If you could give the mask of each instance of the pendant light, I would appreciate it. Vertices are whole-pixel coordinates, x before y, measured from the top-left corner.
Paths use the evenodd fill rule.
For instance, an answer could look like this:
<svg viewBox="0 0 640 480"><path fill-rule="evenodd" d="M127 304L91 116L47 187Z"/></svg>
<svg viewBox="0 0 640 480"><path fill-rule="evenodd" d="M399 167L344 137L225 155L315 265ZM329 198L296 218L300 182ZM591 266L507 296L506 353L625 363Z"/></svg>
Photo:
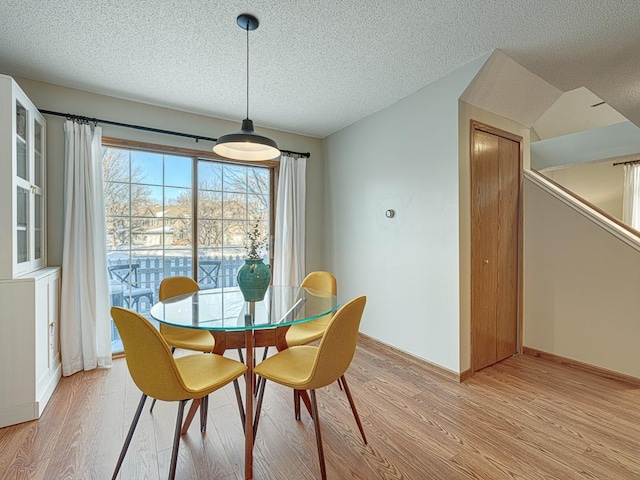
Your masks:
<svg viewBox="0 0 640 480"><path fill-rule="evenodd" d="M242 14L237 17L237 24L247 32L247 94L246 117L242 122L241 131L221 136L217 141L213 148L214 153L227 158L237 160L259 161L272 160L278 158L280 152L275 141L267 137L255 133L252 120L249 117L249 31L257 29L259 24L258 19L250 14Z"/></svg>

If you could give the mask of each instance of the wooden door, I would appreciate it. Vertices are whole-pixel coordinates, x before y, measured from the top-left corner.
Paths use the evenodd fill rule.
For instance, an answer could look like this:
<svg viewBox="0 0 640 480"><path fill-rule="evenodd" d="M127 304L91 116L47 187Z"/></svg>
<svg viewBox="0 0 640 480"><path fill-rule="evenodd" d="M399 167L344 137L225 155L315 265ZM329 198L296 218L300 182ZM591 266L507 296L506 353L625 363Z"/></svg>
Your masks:
<svg viewBox="0 0 640 480"><path fill-rule="evenodd" d="M476 371L506 358L516 353L518 348L520 283L521 222L520 194L522 173L521 164L521 138L472 121L471 136L471 338L472 371Z"/></svg>

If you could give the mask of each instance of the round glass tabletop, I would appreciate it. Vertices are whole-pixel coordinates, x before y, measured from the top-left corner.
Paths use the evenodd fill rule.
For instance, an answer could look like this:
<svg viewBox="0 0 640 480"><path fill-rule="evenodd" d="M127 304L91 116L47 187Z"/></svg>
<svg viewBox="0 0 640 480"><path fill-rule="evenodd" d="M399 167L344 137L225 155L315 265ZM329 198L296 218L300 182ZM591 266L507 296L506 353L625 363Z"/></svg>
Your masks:
<svg viewBox="0 0 640 480"><path fill-rule="evenodd" d="M338 307L336 296L320 290L295 286L270 286L261 302L245 302L238 287L205 290L178 296L157 303L150 309L151 316L159 322L175 326L208 330L235 331L263 329L300 323L322 317L335 311Z"/></svg>

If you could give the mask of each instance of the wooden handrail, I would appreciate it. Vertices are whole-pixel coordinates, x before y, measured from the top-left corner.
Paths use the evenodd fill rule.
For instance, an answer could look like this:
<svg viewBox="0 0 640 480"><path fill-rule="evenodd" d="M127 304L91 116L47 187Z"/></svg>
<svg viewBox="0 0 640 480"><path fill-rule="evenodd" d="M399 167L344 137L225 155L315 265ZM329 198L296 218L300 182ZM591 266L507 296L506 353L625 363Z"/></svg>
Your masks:
<svg viewBox="0 0 640 480"><path fill-rule="evenodd" d="M524 171L525 179L530 181L587 218L593 221L607 231L623 241L636 250L640 252L640 231L637 230L624 223L607 212L535 170L532 169Z"/></svg>

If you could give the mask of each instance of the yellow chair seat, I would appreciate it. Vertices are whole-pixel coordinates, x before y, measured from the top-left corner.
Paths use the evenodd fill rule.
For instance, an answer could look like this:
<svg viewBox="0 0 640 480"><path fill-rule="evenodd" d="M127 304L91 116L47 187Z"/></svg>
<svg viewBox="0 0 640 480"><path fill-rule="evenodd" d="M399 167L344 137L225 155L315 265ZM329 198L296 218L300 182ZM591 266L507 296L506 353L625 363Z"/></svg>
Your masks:
<svg viewBox="0 0 640 480"><path fill-rule="evenodd" d="M292 325L286 333L285 338L287 345L291 347L294 346L304 345L319 339L323 336L331 317L329 316L311 321Z"/></svg>
<svg viewBox="0 0 640 480"><path fill-rule="evenodd" d="M317 386L311 381L319 347L303 345L288 348L271 357L268 358L255 367L254 372L260 376L276 383L300 390L316 389L326 385Z"/></svg>
<svg viewBox="0 0 640 480"><path fill-rule="evenodd" d="M247 371L247 366L231 359L216 355L207 355L195 354L177 358L176 357L175 362L184 383L185 390L193 395L193 398L200 398L209 394L234 380ZM215 371L215 375L211 374Z"/></svg>
<svg viewBox="0 0 640 480"><path fill-rule="evenodd" d="M184 328L170 326L165 324L161 324L160 330L168 345L172 347L198 351L206 353L212 352L214 345L214 341L213 337L208 331Z"/></svg>

